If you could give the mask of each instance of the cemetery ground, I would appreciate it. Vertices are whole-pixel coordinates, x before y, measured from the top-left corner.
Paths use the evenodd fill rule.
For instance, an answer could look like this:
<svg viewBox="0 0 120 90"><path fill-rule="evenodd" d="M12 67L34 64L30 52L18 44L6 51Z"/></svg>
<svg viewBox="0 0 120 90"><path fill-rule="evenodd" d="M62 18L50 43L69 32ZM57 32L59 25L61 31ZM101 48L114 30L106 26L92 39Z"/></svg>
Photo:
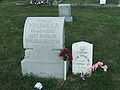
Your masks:
<svg viewBox="0 0 120 90"><path fill-rule="evenodd" d="M22 76L21 71L21 61L24 57L23 40L23 31L25 19L29 16L33 17L53 17L58 16L57 6L46 6L27 5L23 5L17 6L13 4L0 3L0 90L35 90L34 87L35 83L40 81L43 85L43 90L120 90L120 36L120 8L90 7L72 7L72 16L74 16L74 21L70 23L65 23L65 35L66 41L65 43L67 48L71 49L72 44L79 41L86 41L92 43L94 46L94 52L93 63L95 63L99 61L103 61L109 67L107 72L104 72L100 70L95 71L92 75L91 77L87 77L85 81L80 78L80 75L72 75L70 72L69 74L66 81L59 79L36 78L31 75L32 76Z"/></svg>

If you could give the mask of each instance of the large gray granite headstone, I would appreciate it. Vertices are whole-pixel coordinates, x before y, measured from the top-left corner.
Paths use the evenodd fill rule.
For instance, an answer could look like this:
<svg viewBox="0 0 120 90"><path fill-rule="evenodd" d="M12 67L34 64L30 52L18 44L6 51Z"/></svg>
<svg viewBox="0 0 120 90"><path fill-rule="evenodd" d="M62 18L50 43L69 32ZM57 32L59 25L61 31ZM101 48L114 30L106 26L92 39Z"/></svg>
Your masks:
<svg viewBox="0 0 120 90"><path fill-rule="evenodd" d="M22 69L22 73L23 75L27 74L31 74L42 77L53 78L63 78L64 76L64 63L62 59L58 56L61 48L62 50L64 47L65 40L64 33L64 17L28 17L25 22L24 31L23 40L23 44L25 51L25 58L22 60L21 65Z"/></svg>
<svg viewBox="0 0 120 90"><path fill-rule="evenodd" d="M70 4L60 4L58 5L59 17L65 17L65 21L68 22L72 22L73 21L73 17L71 15L71 8Z"/></svg>
<svg viewBox="0 0 120 90"><path fill-rule="evenodd" d="M88 73L88 69L91 65L92 66L93 51L93 44L87 43L89 42L85 42L81 41L83 42L78 42L73 44L72 47L72 54L73 58L72 65L72 70L73 74L82 73Z"/></svg>

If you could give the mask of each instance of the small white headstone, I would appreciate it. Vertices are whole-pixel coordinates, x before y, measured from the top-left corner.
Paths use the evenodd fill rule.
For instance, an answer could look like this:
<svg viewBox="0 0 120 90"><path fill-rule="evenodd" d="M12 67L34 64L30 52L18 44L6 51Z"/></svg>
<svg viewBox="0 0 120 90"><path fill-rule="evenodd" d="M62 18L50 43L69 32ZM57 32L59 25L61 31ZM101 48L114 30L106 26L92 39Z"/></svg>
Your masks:
<svg viewBox="0 0 120 90"><path fill-rule="evenodd" d="M58 5L59 17L65 17L65 21L68 22L72 22L73 21L73 17L71 15L71 8L70 4L60 4Z"/></svg>
<svg viewBox="0 0 120 90"><path fill-rule="evenodd" d="M23 75L32 73L34 75L42 77L47 77L47 78L51 77L58 78L63 78L64 76L64 61L58 56L60 52L61 51L59 50L64 48L65 39L64 34L64 17L28 17L26 20L24 28L23 43L24 49L26 49L25 52L25 57L22 61L21 63L22 69L22 73Z"/></svg>
<svg viewBox="0 0 120 90"><path fill-rule="evenodd" d="M100 0L100 4L106 4L106 0Z"/></svg>
<svg viewBox="0 0 120 90"><path fill-rule="evenodd" d="M72 47L72 57L73 55L72 69L73 74L82 73L88 73L88 68L93 65L92 64L93 50L93 44L92 44L85 42L81 41L83 42L78 42L73 44Z"/></svg>
<svg viewBox="0 0 120 90"><path fill-rule="evenodd" d="M120 0L118 3L118 7L120 7Z"/></svg>

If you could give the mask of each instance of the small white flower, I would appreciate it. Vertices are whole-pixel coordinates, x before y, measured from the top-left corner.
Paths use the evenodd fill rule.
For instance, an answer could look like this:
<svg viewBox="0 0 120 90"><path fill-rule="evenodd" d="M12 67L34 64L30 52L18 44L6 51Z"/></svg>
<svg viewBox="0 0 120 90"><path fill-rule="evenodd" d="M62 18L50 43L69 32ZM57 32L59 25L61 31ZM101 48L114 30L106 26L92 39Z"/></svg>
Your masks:
<svg viewBox="0 0 120 90"><path fill-rule="evenodd" d="M42 85L40 82L37 82L34 87L34 88L41 89L42 89L43 86Z"/></svg>

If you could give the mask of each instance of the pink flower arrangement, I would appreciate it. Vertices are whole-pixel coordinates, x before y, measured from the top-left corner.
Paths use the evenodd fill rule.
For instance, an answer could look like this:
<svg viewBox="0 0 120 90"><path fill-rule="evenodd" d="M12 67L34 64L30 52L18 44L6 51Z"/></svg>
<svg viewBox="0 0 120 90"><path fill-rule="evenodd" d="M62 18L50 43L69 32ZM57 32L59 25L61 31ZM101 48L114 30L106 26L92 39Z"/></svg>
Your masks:
<svg viewBox="0 0 120 90"><path fill-rule="evenodd" d="M101 66L105 63L101 62L98 62L92 66L88 68L88 72L90 76L92 73L92 71L96 70L99 66L101 68L104 69L105 73L107 71L108 67L107 65Z"/></svg>
<svg viewBox="0 0 120 90"><path fill-rule="evenodd" d="M96 69L100 67L101 68L106 72L108 68L108 66L106 64L105 66L103 62L97 62L96 64L92 64L94 65L88 68L88 77L91 76L92 72L96 70L98 70ZM85 75L82 71L82 73L80 73L82 79L85 80L85 77L86 73Z"/></svg>
<svg viewBox="0 0 120 90"><path fill-rule="evenodd" d="M103 64L103 62L99 62L95 63L98 64L100 66L104 65Z"/></svg>
<svg viewBox="0 0 120 90"><path fill-rule="evenodd" d="M64 57L63 58L64 61L69 60L67 61L72 61L73 57L72 59L72 53L70 53L68 48L65 48L62 50L61 51L59 54L60 57Z"/></svg>
<svg viewBox="0 0 120 90"><path fill-rule="evenodd" d="M103 68L105 72L107 71L108 67L109 66L105 65L100 68Z"/></svg>

